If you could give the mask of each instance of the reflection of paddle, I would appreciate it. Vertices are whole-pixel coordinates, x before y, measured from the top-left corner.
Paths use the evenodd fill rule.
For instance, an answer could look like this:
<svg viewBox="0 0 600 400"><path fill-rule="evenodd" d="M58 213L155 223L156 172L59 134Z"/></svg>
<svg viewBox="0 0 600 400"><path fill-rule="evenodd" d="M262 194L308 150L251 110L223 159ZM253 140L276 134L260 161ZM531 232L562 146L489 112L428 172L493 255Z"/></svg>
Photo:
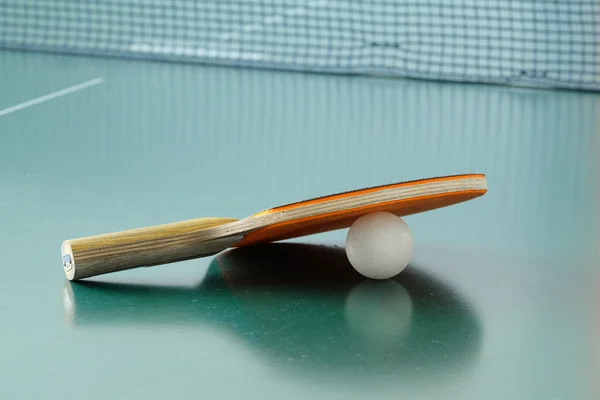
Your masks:
<svg viewBox="0 0 600 400"><path fill-rule="evenodd" d="M312 374L319 370L327 370L328 374L360 372L356 378L371 374L410 374L411 378L433 371L450 371L470 360L477 353L481 338L479 323L471 308L450 288L433 278L410 267L393 281L367 281L349 266L343 249L339 248L297 244L271 244L228 251L222 254L212 262L205 279L193 289L161 288L149 286L84 282L67 286L70 317L75 326L125 324L164 324L176 327L182 324L211 324L231 331L262 355L279 367Z"/></svg>

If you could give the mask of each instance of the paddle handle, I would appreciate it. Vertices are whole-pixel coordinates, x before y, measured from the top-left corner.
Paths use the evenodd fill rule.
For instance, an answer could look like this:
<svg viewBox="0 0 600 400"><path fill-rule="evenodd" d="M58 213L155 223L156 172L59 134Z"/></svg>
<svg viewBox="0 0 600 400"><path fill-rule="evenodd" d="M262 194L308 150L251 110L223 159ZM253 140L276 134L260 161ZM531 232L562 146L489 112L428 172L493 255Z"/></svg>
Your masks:
<svg viewBox="0 0 600 400"><path fill-rule="evenodd" d="M233 222L238 220L226 218L200 218L190 220L118 232L67 240L62 243L61 252L64 271L67 278L71 281L132 268L157 265L210 255L228 248L241 240L240 236L213 237L208 239L205 230Z"/></svg>

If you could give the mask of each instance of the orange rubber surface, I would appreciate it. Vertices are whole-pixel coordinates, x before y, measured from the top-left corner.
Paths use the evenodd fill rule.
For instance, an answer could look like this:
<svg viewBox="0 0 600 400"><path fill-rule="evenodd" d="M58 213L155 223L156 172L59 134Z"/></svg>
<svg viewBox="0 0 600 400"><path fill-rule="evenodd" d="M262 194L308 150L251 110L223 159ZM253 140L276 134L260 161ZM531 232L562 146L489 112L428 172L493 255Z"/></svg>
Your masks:
<svg viewBox="0 0 600 400"><path fill-rule="evenodd" d="M246 235L244 239L235 246L239 247L272 242L310 235L349 227L356 219L365 214L380 211L385 211L393 213L399 216L405 216L449 206L476 198L485 194L488 190L468 190L470 191L454 192L423 196L368 205L347 210L335 211L309 217L274 224L254 231ZM392 188L445 180L458 180L468 178L481 178L485 175L463 175L459 177L449 177L439 178L395 184L382 187L371 188L314 199L264 211L256 215L263 215L270 212L287 210L316 203L321 203L345 197L350 197Z"/></svg>

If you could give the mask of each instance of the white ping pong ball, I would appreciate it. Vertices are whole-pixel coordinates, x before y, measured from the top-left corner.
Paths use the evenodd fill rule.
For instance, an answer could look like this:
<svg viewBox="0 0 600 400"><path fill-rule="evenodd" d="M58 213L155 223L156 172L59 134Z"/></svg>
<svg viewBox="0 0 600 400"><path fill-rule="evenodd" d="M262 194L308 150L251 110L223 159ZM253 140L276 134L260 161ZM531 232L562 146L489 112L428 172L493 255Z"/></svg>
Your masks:
<svg viewBox="0 0 600 400"><path fill-rule="evenodd" d="M351 264L359 273L368 278L375 279L388 279L397 275L405 269L411 260L413 251L413 240L411 231L403 219L391 213L385 212L376 212L363 215L354 222L347 233L346 242L346 254Z"/></svg>

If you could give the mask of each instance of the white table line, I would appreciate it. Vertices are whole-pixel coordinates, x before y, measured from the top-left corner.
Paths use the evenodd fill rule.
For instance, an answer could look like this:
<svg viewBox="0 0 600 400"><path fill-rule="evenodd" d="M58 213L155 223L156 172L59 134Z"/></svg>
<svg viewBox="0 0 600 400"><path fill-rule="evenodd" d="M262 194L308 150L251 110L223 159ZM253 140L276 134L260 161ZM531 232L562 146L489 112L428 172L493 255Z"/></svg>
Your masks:
<svg viewBox="0 0 600 400"><path fill-rule="evenodd" d="M54 92L19 104L0 110L0 117L23 109L32 106L69 94L85 89L89 87L97 85L103 82L103 78L97 78Z"/></svg>

